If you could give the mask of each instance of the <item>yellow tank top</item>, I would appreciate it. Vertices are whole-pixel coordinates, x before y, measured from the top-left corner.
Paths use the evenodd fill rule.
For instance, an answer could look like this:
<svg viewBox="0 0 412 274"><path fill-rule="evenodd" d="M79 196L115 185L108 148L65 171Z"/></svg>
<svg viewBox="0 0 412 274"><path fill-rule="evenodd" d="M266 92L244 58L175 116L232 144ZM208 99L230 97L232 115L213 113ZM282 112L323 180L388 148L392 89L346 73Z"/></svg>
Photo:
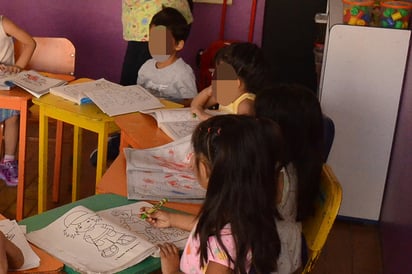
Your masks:
<svg viewBox="0 0 412 274"><path fill-rule="evenodd" d="M253 100L254 102L255 98L255 94L251 93L244 93L234 101L228 105L219 105L219 111L221 111L225 112L229 114L238 114L238 107L240 103L247 99Z"/></svg>

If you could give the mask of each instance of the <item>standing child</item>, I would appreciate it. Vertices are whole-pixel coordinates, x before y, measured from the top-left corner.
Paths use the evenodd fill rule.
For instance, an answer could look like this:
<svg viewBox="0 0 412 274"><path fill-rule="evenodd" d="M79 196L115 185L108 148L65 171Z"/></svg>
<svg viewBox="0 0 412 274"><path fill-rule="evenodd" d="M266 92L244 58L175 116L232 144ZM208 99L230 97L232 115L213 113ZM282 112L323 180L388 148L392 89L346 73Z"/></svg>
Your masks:
<svg viewBox="0 0 412 274"><path fill-rule="evenodd" d="M267 68L260 48L252 43L242 42L244 43L234 43L219 50L216 55L215 60L216 68L213 74L212 85L200 92L193 100L191 104L191 111L202 120L209 118L209 114L205 112L205 109L213 106L219 103L219 110L232 114L239 114L254 115L254 101L256 92L262 89L266 83Z"/></svg>
<svg viewBox="0 0 412 274"><path fill-rule="evenodd" d="M24 259L23 254L20 249L16 246L0 231L0 274L6 274L9 268L10 269L16 269L20 268L23 264L24 263Z"/></svg>
<svg viewBox="0 0 412 274"><path fill-rule="evenodd" d="M35 42L31 36L5 16L0 16L0 71L7 73L18 73L28 64L36 46ZM19 112L15 110L5 109L0 109L0 122L5 122L4 140L5 144L5 155L0 165L0 179L4 180L8 186L16 186L18 182L17 162L15 159L15 155L18 141L19 123ZM13 39L19 40L24 45L23 50L18 60L14 60L14 44Z"/></svg>
<svg viewBox="0 0 412 274"><path fill-rule="evenodd" d="M285 139L286 144L285 148L286 163L280 179L280 188L278 200L278 209L283 219L293 221L302 221L312 214L314 209L314 201L318 194L323 160L323 118L320 104L317 98L311 90L301 85L284 84L280 84L258 94L256 98L256 115L259 119L260 117L269 118L279 124Z"/></svg>
<svg viewBox="0 0 412 274"><path fill-rule="evenodd" d="M150 32L149 49L153 58L145 62L138 72L137 84L141 85L157 97L164 98L181 103L185 105L189 105L191 100L197 93L195 78L193 71L190 66L183 61L179 56L179 52L183 49L185 42L189 34L189 26L181 13L173 8L163 8L163 9L154 16L150 24Z"/></svg>
<svg viewBox="0 0 412 274"><path fill-rule="evenodd" d="M278 179L282 145L279 128L272 121L265 119L258 120L250 116L240 115L219 115L201 122L194 132L192 139L194 153L192 164L200 185L207 189L205 200L198 216L187 215L158 211L149 215L148 221L155 227L177 227L191 231L179 265L179 254L177 248L171 244L162 245L160 253L163 273L214 273L248 273L252 267L258 273L268 273L274 271L278 273L293 273L300 265L300 232L295 223L279 220L274 198L277 188L274 178ZM143 212L149 209L143 208Z"/></svg>

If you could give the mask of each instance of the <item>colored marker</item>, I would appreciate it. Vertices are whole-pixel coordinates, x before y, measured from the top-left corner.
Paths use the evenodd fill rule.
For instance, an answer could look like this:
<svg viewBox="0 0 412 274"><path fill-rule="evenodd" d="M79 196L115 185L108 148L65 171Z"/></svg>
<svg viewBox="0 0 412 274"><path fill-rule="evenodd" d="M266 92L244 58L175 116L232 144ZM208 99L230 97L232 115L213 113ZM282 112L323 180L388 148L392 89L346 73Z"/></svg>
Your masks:
<svg viewBox="0 0 412 274"><path fill-rule="evenodd" d="M145 219L149 217L147 216L155 212L161 208L168 200L167 198L164 198L161 200L151 208L145 212L141 214L141 219L145 220Z"/></svg>

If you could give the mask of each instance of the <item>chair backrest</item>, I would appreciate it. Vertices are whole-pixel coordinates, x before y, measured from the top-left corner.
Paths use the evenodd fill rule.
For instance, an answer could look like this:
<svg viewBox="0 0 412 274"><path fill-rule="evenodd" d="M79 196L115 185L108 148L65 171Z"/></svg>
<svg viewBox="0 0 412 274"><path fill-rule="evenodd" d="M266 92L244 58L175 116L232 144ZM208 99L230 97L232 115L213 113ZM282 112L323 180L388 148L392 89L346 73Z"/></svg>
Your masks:
<svg viewBox="0 0 412 274"><path fill-rule="evenodd" d="M72 42L66 38L58 37L34 37L36 44L36 48L30 61L26 69L31 69L42 72L53 73L53 74L74 75L75 67L75 48ZM15 43L15 54L16 58L20 56L23 45L17 41Z"/></svg>
<svg viewBox="0 0 412 274"><path fill-rule="evenodd" d="M315 205L316 210L314 215L308 218L303 222L302 227L308 249L308 260L302 273L309 273L313 268L327 239L329 233L337 216L341 204L342 196L342 191L341 186L334 174L332 170L328 165L324 164L322 171L320 189L319 195Z"/></svg>
<svg viewBox="0 0 412 274"><path fill-rule="evenodd" d="M335 134L335 126L333 120L329 117L325 115L323 115L324 133L324 152L323 157L324 162L326 162L333 143Z"/></svg>

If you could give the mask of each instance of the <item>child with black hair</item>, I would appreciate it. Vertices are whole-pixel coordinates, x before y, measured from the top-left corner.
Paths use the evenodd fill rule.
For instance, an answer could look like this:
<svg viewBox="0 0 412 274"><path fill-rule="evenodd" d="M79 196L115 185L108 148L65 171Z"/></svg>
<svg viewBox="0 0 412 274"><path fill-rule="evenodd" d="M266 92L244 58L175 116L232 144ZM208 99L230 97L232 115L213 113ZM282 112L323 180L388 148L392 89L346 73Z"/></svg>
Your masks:
<svg viewBox="0 0 412 274"><path fill-rule="evenodd" d="M280 191L278 191L278 209L282 217L287 220L300 222L304 220L312 214L314 209L314 201L318 194L323 163L323 144L324 140L323 129L323 117L319 101L311 90L303 86L295 84L278 84L258 94L255 101L256 113L256 117L261 118L268 118L279 124L285 139L285 167L282 172L280 180Z"/></svg>
<svg viewBox="0 0 412 274"><path fill-rule="evenodd" d="M266 85L267 75L267 67L261 50L256 44L245 42L237 42L224 47L217 52L215 58L216 67L213 73L212 85L204 89L192 100L191 107L191 111L202 120L208 119L211 115L204 110L218 104L218 109L223 112L231 114L239 114L254 115L254 104L255 94Z"/></svg>
<svg viewBox="0 0 412 274"><path fill-rule="evenodd" d="M123 39L127 42L127 46L122 67L120 85L135 85L138 71L144 63L146 61L151 58L148 46L149 34L149 25L152 17L164 7L171 7L177 9L185 17L187 24L192 24L193 19L192 15L193 5L193 0L158 0L154 1L142 0L122 0L122 13Z"/></svg>
<svg viewBox="0 0 412 274"><path fill-rule="evenodd" d="M179 53L184 47L185 42L189 34L190 29L184 17L176 9L165 7L153 17L150 24L150 29L149 50L153 58L145 62L138 72L137 84L141 85L157 97L168 99L185 105L189 105L191 100L197 93L195 78L192 68L179 57Z"/></svg>
<svg viewBox="0 0 412 274"><path fill-rule="evenodd" d="M148 222L156 227L177 227L191 231L179 265L179 252L174 244L165 244L160 246L162 273L166 274L171 273L249 273L252 267L256 273L293 273L300 265L300 248L296 249L300 244L300 231L296 223L279 220L274 198L277 188L275 178L279 177L282 155L282 139L278 125L267 119L258 119L244 115L218 115L210 118L200 123L192 135L192 142L194 153L192 160L193 169L201 186L207 189L205 200L198 216L159 211L149 214ZM146 212L149 207L141 209Z"/></svg>

